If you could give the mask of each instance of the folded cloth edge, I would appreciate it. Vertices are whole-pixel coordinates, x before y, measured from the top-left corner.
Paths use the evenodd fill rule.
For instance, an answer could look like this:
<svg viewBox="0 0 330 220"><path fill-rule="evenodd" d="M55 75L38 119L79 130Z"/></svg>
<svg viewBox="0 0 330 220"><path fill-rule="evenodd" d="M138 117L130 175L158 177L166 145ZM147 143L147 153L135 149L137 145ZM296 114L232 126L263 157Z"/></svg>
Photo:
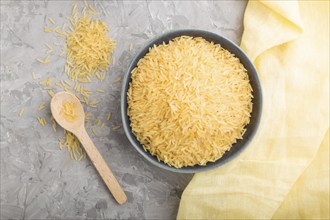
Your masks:
<svg viewBox="0 0 330 220"><path fill-rule="evenodd" d="M286 10L282 7L283 2L259 0L261 1L249 1L245 12L244 17L248 16L251 19L244 19L244 30L241 42L242 42L241 47L249 56L253 62L264 52L278 45L288 42L297 38L302 33L303 29L299 12L299 5L297 1L291 1L287 4L290 10ZM256 30L261 28L265 30L262 32ZM250 8L259 9L251 11ZM274 35L278 38L274 40ZM250 42L248 45L244 42ZM255 41L254 45L250 43ZM255 35L256 32L260 34ZM253 5L253 7L249 6Z"/></svg>

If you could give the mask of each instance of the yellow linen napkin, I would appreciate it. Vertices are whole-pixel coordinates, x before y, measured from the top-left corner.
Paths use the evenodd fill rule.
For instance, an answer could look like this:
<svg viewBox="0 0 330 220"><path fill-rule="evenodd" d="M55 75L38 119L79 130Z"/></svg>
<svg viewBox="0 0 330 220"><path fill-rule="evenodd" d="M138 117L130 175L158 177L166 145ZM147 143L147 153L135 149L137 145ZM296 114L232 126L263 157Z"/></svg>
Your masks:
<svg viewBox="0 0 330 220"><path fill-rule="evenodd" d="M320 219L330 219L329 206L329 192L330 184L329 175L330 171L329 150L329 146L330 130L328 130L316 156L310 165L298 179L287 196L273 216L273 219L311 219L315 218Z"/></svg>
<svg viewBox="0 0 330 220"><path fill-rule="evenodd" d="M329 1L249 1L244 18L244 31L241 46L253 61L258 71L262 83L264 101L263 114L257 135L245 151L234 160L217 169L207 172L196 174L183 193L177 219L248 219L329 218L329 143L325 141L330 137L324 135L329 127Z"/></svg>

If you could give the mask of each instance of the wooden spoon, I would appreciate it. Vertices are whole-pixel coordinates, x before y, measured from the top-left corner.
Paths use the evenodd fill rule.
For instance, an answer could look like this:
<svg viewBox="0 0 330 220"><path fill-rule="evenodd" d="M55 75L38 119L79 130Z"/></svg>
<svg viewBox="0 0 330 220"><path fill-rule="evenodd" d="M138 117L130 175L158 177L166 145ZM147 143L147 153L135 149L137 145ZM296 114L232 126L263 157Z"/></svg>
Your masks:
<svg viewBox="0 0 330 220"><path fill-rule="evenodd" d="M78 138L92 162L110 191L118 203L121 204L125 203L127 199L125 193L109 168L101 155L95 146L87 133L84 125L85 119L85 115L82 104L79 100L74 94L67 92L59 92L52 98L50 106L52 114L54 118L60 126L74 134ZM77 118L73 121L69 121L63 116L62 112L62 106L64 101L74 103L77 109Z"/></svg>

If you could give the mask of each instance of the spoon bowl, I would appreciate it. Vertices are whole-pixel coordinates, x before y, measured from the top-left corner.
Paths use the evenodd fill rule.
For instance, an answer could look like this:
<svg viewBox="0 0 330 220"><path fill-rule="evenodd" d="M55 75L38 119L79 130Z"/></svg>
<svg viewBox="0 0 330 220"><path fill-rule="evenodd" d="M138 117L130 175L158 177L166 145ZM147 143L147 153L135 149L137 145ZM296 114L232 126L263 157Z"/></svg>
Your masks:
<svg viewBox="0 0 330 220"><path fill-rule="evenodd" d="M115 199L120 205L126 202L127 198L125 193L101 155L93 143L86 130L84 125L85 115L82 104L79 100L74 94L67 92L61 92L56 94L55 94L51 101L50 107L53 116L57 123L65 129L74 134L78 139L95 167ZM65 117L65 102L73 104L74 108L74 112L69 112L73 114L73 118L69 118Z"/></svg>
<svg viewBox="0 0 330 220"><path fill-rule="evenodd" d="M59 125L72 133L75 133L80 127L84 127L84 125L85 115L83 107L80 101L74 94L67 92L60 92L56 94L55 94L51 101L51 111L53 116ZM77 113L77 119L73 121L69 121L64 118L61 111L63 104L64 101L68 101L72 103L76 106Z"/></svg>

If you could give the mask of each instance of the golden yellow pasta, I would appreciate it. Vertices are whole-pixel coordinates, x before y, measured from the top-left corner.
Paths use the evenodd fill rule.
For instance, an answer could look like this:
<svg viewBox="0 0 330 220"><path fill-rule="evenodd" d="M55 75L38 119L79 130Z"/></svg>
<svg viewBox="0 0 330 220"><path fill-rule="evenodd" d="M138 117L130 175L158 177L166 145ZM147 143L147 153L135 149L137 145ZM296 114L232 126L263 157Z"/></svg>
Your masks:
<svg viewBox="0 0 330 220"><path fill-rule="evenodd" d="M67 101L63 101L61 111L62 116L69 122L74 122L78 118L77 107L76 103Z"/></svg>
<svg viewBox="0 0 330 220"><path fill-rule="evenodd" d="M244 67L234 55L220 46L199 37L180 36L167 43L152 47L149 51L138 63L136 68L132 72L131 81L128 91L128 115L130 119L132 131L145 149L162 161L177 168L188 166L202 165L221 158L224 153L229 150L236 141L241 138L250 119L250 114L252 110L252 91L247 72Z"/></svg>

